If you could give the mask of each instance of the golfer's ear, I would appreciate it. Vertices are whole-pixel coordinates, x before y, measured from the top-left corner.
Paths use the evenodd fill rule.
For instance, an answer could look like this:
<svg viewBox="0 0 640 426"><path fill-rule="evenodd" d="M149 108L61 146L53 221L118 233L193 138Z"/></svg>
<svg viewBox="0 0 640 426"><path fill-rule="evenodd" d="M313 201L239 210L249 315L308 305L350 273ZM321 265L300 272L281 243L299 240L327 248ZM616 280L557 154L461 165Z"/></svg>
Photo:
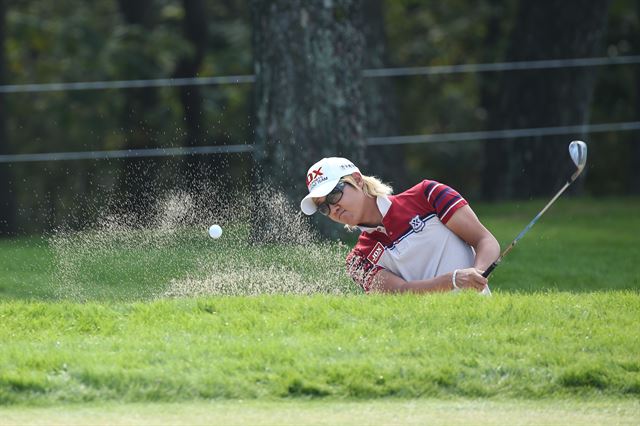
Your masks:
<svg viewBox="0 0 640 426"><path fill-rule="evenodd" d="M364 181L361 174L359 172L355 172L351 174L351 175L354 179L360 188L362 188L364 184Z"/></svg>

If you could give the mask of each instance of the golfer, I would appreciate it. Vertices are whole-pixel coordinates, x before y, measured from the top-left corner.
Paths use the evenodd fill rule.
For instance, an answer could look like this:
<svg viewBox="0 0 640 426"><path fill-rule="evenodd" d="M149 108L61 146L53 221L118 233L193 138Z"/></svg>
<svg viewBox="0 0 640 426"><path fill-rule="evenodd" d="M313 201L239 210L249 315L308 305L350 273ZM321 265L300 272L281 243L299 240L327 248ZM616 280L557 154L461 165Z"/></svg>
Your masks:
<svg viewBox="0 0 640 426"><path fill-rule="evenodd" d="M483 226L464 198L456 191L442 183L426 180L399 194L392 196L392 188L371 176L364 176L352 162L344 158L333 157L321 159L308 170L306 182L309 193L301 202L301 209L307 216L319 212L352 230L358 229L362 231L356 245L348 255L346 261L348 275L367 292L438 292L467 289L490 294L487 279L480 274L499 256L499 244L492 234Z"/></svg>

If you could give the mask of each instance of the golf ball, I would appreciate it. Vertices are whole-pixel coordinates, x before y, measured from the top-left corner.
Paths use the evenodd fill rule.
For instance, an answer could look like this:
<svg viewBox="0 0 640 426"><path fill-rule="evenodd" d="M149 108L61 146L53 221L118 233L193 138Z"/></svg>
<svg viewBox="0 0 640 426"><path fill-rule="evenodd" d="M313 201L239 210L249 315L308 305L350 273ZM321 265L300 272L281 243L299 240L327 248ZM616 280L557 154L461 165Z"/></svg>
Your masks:
<svg viewBox="0 0 640 426"><path fill-rule="evenodd" d="M219 225L215 224L210 226L208 231L211 238L217 239L218 238L222 235L222 229Z"/></svg>

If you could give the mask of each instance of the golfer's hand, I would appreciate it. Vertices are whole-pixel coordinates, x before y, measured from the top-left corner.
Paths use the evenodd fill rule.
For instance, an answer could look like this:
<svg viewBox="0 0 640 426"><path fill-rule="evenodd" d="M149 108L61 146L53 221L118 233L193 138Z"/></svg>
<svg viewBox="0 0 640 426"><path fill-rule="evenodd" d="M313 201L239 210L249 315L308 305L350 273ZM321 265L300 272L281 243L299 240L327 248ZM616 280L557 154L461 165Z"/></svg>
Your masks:
<svg viewBox="0 0 640 426"><path fill-rule="evenodd" d="M489 281L481 275L483 271L475 268L459 269L456 275L456 284L459 288L464 289L474 289L477 291L482 291Z"/></svg>

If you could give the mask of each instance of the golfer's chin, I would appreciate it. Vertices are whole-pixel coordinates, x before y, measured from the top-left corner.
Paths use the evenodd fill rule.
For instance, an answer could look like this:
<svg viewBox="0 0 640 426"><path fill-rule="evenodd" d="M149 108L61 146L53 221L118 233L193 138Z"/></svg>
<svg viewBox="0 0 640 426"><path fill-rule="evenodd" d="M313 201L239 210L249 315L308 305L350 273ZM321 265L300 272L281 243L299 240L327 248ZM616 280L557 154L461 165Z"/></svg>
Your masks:
<svg viewBox="0 0 640 426"><path fill-rule="evenodd" d="M358 222L354 219L352 215L347 211L343 211L340 215L333 217L331 217L332 220L338 223L351 226L356 226Z"/></svg>

